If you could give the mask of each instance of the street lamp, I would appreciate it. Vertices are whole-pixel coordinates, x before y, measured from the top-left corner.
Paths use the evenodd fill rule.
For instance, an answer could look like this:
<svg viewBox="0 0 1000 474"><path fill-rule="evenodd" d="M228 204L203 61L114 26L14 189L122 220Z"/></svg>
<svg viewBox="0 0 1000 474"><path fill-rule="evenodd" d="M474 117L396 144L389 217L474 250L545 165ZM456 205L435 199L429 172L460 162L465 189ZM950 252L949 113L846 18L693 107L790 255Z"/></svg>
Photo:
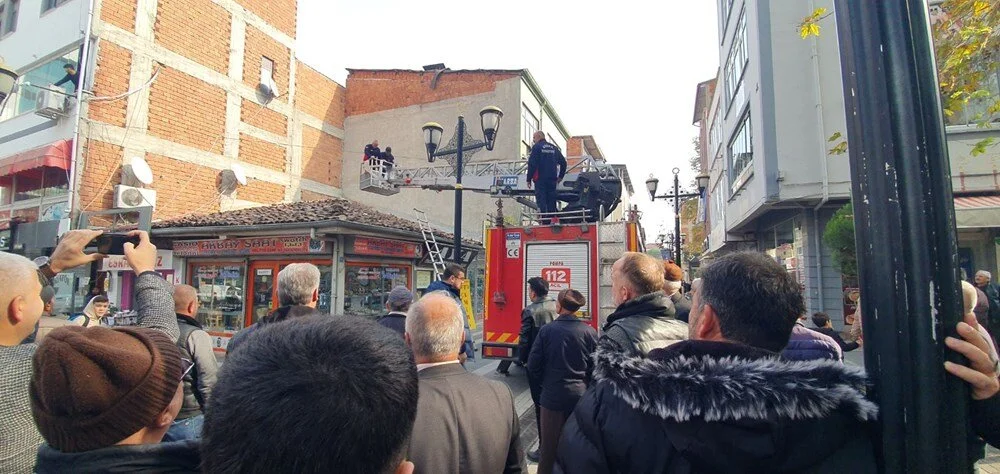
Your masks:
<svg viewBox="0 0 1000 474"><path fill-rule="evenodd" d="M681 252L680 211L680 199L699 197L704 190L708 185L710 176L704 173L697 176L696 181L698 188L698 193L689 193L681 194L679 191L679 177L680 169L676 167L672 169L674 179L673 194L668 194L657 196L656 191L658 186L659 180L651 174L649 178L646 182L646 186L652 200L661 199L672 199L674 203L675 223L675 229L673 235L673 242L674 260L679 266L681 263Z"/></svg>
<svg viewBox="0 0 1000 474"><path fill-rule="evenodd" d="M462 248L461 244L462 224L462 191L463 157L464 152L485 147L489 151L493 150L503 114L500 108L493 106L487 106L480 111L481 126L485 142L471 145L465 145L465 121L463 116L459 116L456 131L457 141L455 149L439 150L440 144L444 129L441 125L435 122L428 122L422 126L427 154L428 162L433 162L436 157L456 154L455 214L454 225L454 260L457 264L462 262Z"/></svg>
<svg viewBox="0 0 1000 474"><path fill-rule="evenodd" d="M19 75L9 68L1 57L0 59L0 113L1 113L8 97L11 95L14 89Z"/></svg>

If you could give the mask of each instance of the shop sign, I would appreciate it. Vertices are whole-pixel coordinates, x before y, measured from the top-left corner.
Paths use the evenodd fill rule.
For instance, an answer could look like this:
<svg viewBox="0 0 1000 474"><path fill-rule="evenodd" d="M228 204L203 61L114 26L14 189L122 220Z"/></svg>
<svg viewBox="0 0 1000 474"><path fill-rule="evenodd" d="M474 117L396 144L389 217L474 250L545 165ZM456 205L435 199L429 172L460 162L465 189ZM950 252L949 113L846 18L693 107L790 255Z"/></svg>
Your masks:
<svg viewBox="0 0 1000 474"><path fill-rule="evenodd" d="M353 250L353 254L411 258L419 258L421 255L420 245L415 243L384 239L361 237L354 238Z"/></svg>
<svg viewBox="0 0 1000 474"><path fill-rule="evenodd" d="M207 331L212 341L213 351L216 352L225 354L228 349L229 342L235 333L227 331Z"/></svg>
<svg viewBox="0 0 1000 474"><path fill-rule="evenodd" d="M131 271L132 269L123 255L109 255L106 259L102 260L99 271ZM173 251L169 250L157 250L157 256L154 269L158 271L165 270L173 270Z"/></svg>
<svg viewBox="0 0 1000 474"><path fill-rule="evenodd" d="M11 212L9 209L4 211L0 211L0 229L6 230L5 229L10 229Z"/></svg>
<svg viewBox="0 0 1000 474"><path fill-rule="evenodd" d="M174 255L181 257L216 256L245 256L266 255L315 254L327 252L327 245L325 241L312 239L307 236L288 236L286 237L259 238L216 240L188 241L178 241L173 244Z"/></svg>

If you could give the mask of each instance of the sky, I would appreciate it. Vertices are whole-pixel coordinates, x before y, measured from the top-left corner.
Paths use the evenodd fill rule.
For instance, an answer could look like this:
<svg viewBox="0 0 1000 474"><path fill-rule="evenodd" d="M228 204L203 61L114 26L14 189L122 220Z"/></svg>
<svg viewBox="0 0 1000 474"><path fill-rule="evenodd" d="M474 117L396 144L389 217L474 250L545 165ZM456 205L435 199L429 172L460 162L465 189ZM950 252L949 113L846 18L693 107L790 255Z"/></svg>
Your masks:
<svg viewBox="0 0 1000 474"><path fill-rule="evenodd" d="M696 173L689 169L688 160L694 153L691 141L699 132L692 122L697 83L716 77L718 66L718 31L714 1L683 2L683 9L673 2L566 0L507 0L499 3L476 0L439 0L431 3L408 0L299 0L297 57L344 85L348 68L419 69L426 64L445 63L450 69L529 69L572 135L593 135L609 162L627 164L648 241L673 228L673 205L667 200L650 201L644 183L652 172L660 181L660 194L672 186L672 167L682 168L681 184L690 183Z"/></svg>

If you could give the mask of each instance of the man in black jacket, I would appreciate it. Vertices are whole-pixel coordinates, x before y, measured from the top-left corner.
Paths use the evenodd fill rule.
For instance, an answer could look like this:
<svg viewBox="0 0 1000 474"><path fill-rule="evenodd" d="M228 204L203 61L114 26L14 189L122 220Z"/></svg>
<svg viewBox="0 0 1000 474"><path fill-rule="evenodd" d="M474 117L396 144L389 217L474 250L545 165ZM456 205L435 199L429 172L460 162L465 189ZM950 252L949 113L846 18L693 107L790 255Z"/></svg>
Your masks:
<svg viewBox="0 0 1000 474"><path fill-rule="evenodd" d="M187 285L175 285L173 296L180 335L177 341L177 345L181 352L181 357L192 362L192 368L184 377L182 382L184 395L182 408L164 438L166 442L200 438L204 419L203 415L212 390L216 382L218 367L211 338L196 319L199 306L197 291L194 287Z"/></svg>
<svg viewBox="0 0 1000 474"><path fill-rule="evenodd" d="M721 257L705 270L693 303L690 324L691 339L649 353L648 359L599 347L595 356L594 384L589 388L565 426L558 451L556 472L831 472L876 473L875 457L870 430L878 408L864 396L866 378L862 369L833 361L790 362L777 356L788 341L794 323L805 308L798 282L773 260L761 253L736 253Z"/></svg>
<svg viewBox="0 0 1000 474"><path fill-rule="evenodd" d="M815 312L812 317L813 324L815 325L815 331L832 338L841 348L843 352L847 352L852 351L861 347L861 342L859 341L847 343L842 337L832 326L831 320L827 314L822 312Z"/></svg>
<svg viewBox="0 0 1000 474"><path fill-rule="evenodd" d="M231 339L226 348L227 356L235 351L236 347L242 344L244 340L261 327L266 325L290 319L323 314L315 309L318 303L319 295L320 272L316 266L308 263L293 263L281 270L277 277L279 308L273 311L256 323L236 333Z"/></svg>
<svg viewBox="0 0 1000 474"><path fill-rule="evenodd" d="M563 426L586 389L593 367L592 355L597 346L597 333L587 322L577 317L576 312L587 303L585 298L578 290L567 289L560 291L556 303L559 317L539 331L528 361L528 371L532 379L541 382L539 433L541 444L541 453L538 473L547 474L552 471L556 450Z"/></svg>
<svg viewBox="0 0 1000 474"><path fill-rule="evenodd" d="M563 178L566 172L567 164L565 158L559 148L545 140L545 134L541 131L536 131L533 136L533 146L529 157L527 171L527 182L529 189L534 181L536 203L539 213L552 213L557 211L556 207L557 197L556 189L558 184ZM540 219L540 223L546 224L549 219Z"/></svg>
<svg viewBox="0 0 1000 474"><path fill-rule="evenodd" d="M390 292L387 298L386 308L389 312L378 319L377 322L382 325L397 332L402 339L405 332L406 311L407 313L413 300L413 294L407 287L400 285L393 288Z"/></svg>
<svg viewBox="0 0 1000 474"><path fill-rule="evenodd" d="M653 349L660 348L687 338L688 325L675 319L675 309L669 298L662 290L664 283L664 270L660 261L650 255L634 252L627 252L612 266L612 293L618 309L607 318L600 341L601 345L609 349L632 355L644 356Z"/></svg>

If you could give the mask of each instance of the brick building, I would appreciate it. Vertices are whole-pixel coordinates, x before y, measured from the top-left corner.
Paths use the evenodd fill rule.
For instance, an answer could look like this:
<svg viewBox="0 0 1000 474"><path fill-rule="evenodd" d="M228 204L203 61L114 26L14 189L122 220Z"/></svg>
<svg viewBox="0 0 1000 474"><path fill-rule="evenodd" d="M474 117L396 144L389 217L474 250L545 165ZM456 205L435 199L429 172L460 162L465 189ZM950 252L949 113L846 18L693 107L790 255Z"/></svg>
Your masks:
<svg viewBox="0 0 1000 474"><path fill-rule="evenodd" d="M0 56L21 78L0 117L0 222L4 228L13 216L25 222L17 231L17 249L29 256L44 254L59 231L73 226L68 219L80 212L154 204L153 220L256 206L341 196L341 153L343 148L345 88L298 60L295 51L297 1L291 0L0 0ZM134 158L144 159L152 171L153 182L143 185L128 171ZM128 203L119 197L125 185L141 188L138 202ZM246 185L231 187L237 174L245 175ZM75 78L65 64L76 69Z"/></svg>

